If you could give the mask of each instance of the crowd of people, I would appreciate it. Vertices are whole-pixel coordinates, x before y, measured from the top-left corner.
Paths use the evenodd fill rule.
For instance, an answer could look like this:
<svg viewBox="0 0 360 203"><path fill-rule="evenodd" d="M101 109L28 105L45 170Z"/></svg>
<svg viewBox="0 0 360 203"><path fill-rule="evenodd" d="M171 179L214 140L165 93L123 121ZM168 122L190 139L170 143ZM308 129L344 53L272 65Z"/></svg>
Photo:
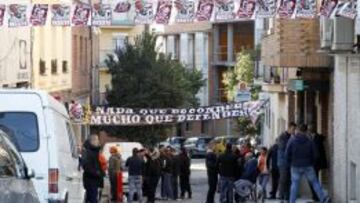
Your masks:
<svg viewBox="0 0 360 203"><path fill-rule="evenodd" d="M250 198L279 199L283 202L295 203L297 198L302 176L306 177L313 193L313 199L322 203L330 203L330 198L319 183L319 172L327 167L326 155L324 145L324 136L317 133L313 126L308 126L303 124L298 126L294 123L290 123L286 131L281 134L270 148L262 147L254 147L249 143L244 143L239 147L226 143L225 152L219 154L216 150L216 143L210 142L208 148L205 161L208 179L208 191L205 203L215 203L215 193L220 192L220 203L244 202ZM104 183L104 176L108 175L111 188L111 201L116 202L122 202L124 198L122 171L126 167L129 175L128 180L129 188L127 199L130 203L136 200L143 203L145 198L149 203L156 202L156 189L160 186L161 200L174 200L188 198L192 198L192 194L190 182L190 164L191 160L185 148L179 150L169 147L164 147L148 149L138 149L134 148L132 156L122 163L121 154L118 148L110 147L111 156L108 161L102 155L98 136L94 134L85 142L81 160L81 166L84 172L83 177L87 203L98 203ZM271 180L271 191L267 190ZM257 188L261 189L259 193Z"/></svg>
<svg viewBox="0 0 360 203"><path fill-rule="evenodd" d="M283 202L295 203L297 198L302 176L306 176L312 191L314 200L322 203L326 203L330 202L330 197L326 193L320 184L318 177L321 170L327 168L327 163L324 145L324 137L316 132L313 126L308 126L304 124L298 126L294 123L290 123L287 130L279 136L273 146L268 149L266 147L254 148L249 143L245 143L239 148L228 143L224 154L216 154L214 143L210 143L206 157L206 163L209 187L207 196L206 203L214 203L216 191L220 192L220 203L244 202L247 198L279 199ZM271 190L268 195L267 187L271 179ZM257 192L257 184L261 188L261 192Z"/></svg>
<svg viewBox="0 0 360 203"><path fill-rule="evenodd" d="M141 149L133 148L132 156L130 156L123 165L120 150L116 147L110 147L110 155L108 162L102 154L98 135L92 134L84 144L82 153L80 166L83 170L83 182L86 192L85 203L96 203L100 202L102 196L101 192L104 185L104 176L108 175L110 184L111 202L123 202L125 195L123 189L122 171L126 168L128 172L128 184L129 188L127 198L127 202L131 203L135 200L141 203L146 199L147 203L155 203L156 192L159 184L161 189L161 199L166 200L171 200L184 199L187 194L187 198L192 198L192 194L190 182L190 157L185 149L181 148L179 153L176 149L169 147L165 147L146 149Z"/></svg>

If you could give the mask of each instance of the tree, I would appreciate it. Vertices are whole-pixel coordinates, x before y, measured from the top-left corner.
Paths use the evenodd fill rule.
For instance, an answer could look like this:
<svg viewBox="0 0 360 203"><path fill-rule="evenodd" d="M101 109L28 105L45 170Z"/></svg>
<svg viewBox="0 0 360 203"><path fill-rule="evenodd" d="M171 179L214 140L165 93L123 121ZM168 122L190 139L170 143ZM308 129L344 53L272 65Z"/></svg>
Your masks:
<svg viewBox="0 0 360 203"><path fill-rule="evenodd" d="M225 84L225 89L227 96L228 100L233 101L237 92L239 82L244 82L250 86L250 89L252 100L258 100L258 95L261 90L261 86L256 86L252 83L254 83L254 67L256 58L260 56L260 49L256 48L255 50L251 50L245 51L244 50L237 54L236 64L234 68L227 71L224 75L223 83ZM244 136L248 135L253 136L257 134L259 130L258 126L253 124L250 118L245 117L237 119L237 129L239 130L240 134Z"/></svg>
<svg viewBox="0 0 360 203"><path fill-rule="evenodd" d="M235 67L232 69L227 71L224 75L223 83L225 84L225 89L227 96L228 99L232 101L235 97L238 86L237 86L239 82L244 82L248 84L252 84L253 83L254 73L254 64L251 53L247 51L241 51L237 56L236 63Z"/></svg>
<svg viewBox="0 0 360 203"><path fill-rule="evenodd" d="M201 72L191 69L185 67L180 63L171 59L171 57L156 52L156 36L146 32L136 38L134 44L126 42L124 49L116 50L115 55L109 55L106 63L112 77L112 88L108 93L108 101L110 106L134 108L167 108L188 107L198 105L198 100L195 96L204 84ZM171 126L157 125L155 126L123 126L111 128L111 134L133 141L139 141L148 145L154 144L164 138L169 131Z"/></svg>

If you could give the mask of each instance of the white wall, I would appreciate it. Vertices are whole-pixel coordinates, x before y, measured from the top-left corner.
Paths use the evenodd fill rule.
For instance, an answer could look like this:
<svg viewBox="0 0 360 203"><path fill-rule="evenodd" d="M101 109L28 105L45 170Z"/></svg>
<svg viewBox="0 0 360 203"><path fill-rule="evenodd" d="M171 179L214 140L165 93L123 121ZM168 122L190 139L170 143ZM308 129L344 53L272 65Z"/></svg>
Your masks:
<svg viewBox="0 0 360 203"><path fill-rule="evenodd" d="M196 33L195 34L195 68L202 72L203 76L203 79L207 80L205 86L201 89L197 96L199 98L201 106L205 106L209 105L209 82L208 78L209 64L209 53L208 34L203 32L198 32Z"/></svg>
<svg viewBox="0 0 360 203"><path fill-rule="evenodd" d="M268 107L265 111L264 129L263 142L264 145L269 147L274 143L276 139L286 128L288 121L288 96L284 94L276 93L267 93L267 95L270 100L270 105L268 105Z"/></svg>
<svg viewBox="0 0 360 203"><path fill-rule="evenodd" d="M360 59L360 55L337 55L335 58L334 85L334 148L333 161L332 165L334 174L333 177L334 202L360 202L360 178L360 169L359 171L360 163L360 121ZM357 167L356 171L357 177L350 176L350 163L354 163ZM354 189L353 193L356 197L357 200L351 201L351 190ZM356 187L351 185L352 182L356 183Z"/></svg>

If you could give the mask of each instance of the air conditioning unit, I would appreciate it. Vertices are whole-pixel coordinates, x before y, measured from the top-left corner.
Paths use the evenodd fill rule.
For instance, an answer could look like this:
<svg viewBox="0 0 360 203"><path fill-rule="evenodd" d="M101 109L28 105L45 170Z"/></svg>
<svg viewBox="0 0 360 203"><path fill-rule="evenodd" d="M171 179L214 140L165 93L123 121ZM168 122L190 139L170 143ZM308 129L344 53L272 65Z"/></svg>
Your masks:
<svg viewBox="0 0 360 203"><path fill-rule="evenodd" d="M354 40L354 21L350 19L342 17L335 17L333 21L334 24L333 29L333 40L331 48L334 51L349 51L353 50Z"/></svg>
<svg viewBox="0 0 360 203"><path fill-rule="evenodd" d="M333 21L330 19L322 16L320 19L320 43L321 49L329 49L331 48L333 31Z"/></svg>

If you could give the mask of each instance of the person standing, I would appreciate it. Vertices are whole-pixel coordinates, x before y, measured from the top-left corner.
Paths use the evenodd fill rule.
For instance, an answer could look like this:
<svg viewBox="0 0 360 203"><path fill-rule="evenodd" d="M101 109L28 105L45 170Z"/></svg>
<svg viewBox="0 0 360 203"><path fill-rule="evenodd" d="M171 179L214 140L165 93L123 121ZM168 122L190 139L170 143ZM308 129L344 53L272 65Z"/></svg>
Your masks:
<svg viewBox="0 0 360 203"><path fill-rule="evenodd" d="M236 164L235 181L236 181L240 180L242 175L244 166L245 160L242 154L240 149L238 147L234 146L233 147L233 152L236 157L237 161L236 160L237 166ZM241 198L238 193L235 193L234 198L235 198L235 202L240 202Z"/></svg>
<svg viewBox="0 0 360 203"><path fill-rule="evenodd" d="M270 168L271 181L272 185L272 189L270 193L270 199L276 199L277 192L278 188L279 180L279 170L277 164L277 152L278 148L277 141L275 143L270 149L268 153L267 160L267 166L269 170Z"/></svg>
<svg viewBox="0 0 360 203"><path fill-rule="evenodd" d="M317 178L315 172L314 168L314 164L317 159L317 152L314 144L307 135L307 126L303 124L298 128L298 131L295 136L291 138L287 146L286 151L286 158L291 168L291 184L290 203L295 203L296 201L299 186L302 176L305 175L312 187L315 191L318 197L322 203L326 203L330 201L330 197L326 195Z"/></svg>
<svg viewBox="0 0 360 203"><path fill-rule="evenodd" d="M109 164L108 173L110 182L111 200L115 202L123 200L122 199L122 194L118 194L118 188L121 187L122 187L122 183L119 183L118 180L118 176L121 175L121 156L119 152L117 147L113 146L110 149L110 153L111 155L109 159Z"/></svg>
<svg viewBox="0 0 360 203"><path fill-rule="evenodd" d="M225 153L219 156L218 163L220 178L220 203L232 203L234 198L233 191L233 185L235 178L235 173L237 162L236 163L237 159L236 157L232 152L232 145L229 143L227 143Z"/></svg>
<svg viewBox="0 0 360 203"><path fill-rule="evenodd" d="M327 158L324 144L325 140L325 136L322 135L317 133L314 125L309 125L309 135L313 142L314 142L316 150L318 154L317 158L314 164L314 168L316 176L319 180L319 174L321 170L323 170L327 169L328 165L327 164ZM312 196L314 201L319 201L319 200L314 189L311 187L311 183L310 186L312 192Z"/></svg>
<svg viewBox="0 0 360 203"><path fill-rule="evenodd" d="M168 148L164 149L164 154L162 160L162 181L163 179L162 186L162 198L165 200L172 199L173 195L172 181L172 171L173 167L172 164L173 164L172 160L170 156L170 152Z"/></svg>
<svg viewBox="0 0 360 203"><path fill-rule="evenodd" d="M277 156L277 164L279 171L279 176L280 174L279 181L279 192L280 198L282 201L287 200L285 201L289 200L290 188L290 169L287 163L287 161L285 155L286 147L291 135L295 134L296 124L292 122L290 123L289 123L287 131L283 132L278 138L278 144L277 142L278 147Z"/></svg>
<svg viewBox="0 0 360 203"><path fill-rule="evenodd" d="M83 184L86 191L86 195L85 200L86 203L98 203L98 190L105 175L102 169L101 170L101 165L99 161L100 145L99 138L97 134L92 134L88 140L84 144L84 148L82 156L83 178Z"/></svg>
<svg viewBox="0 0 360 203"><path fill-rule="evenodd" d="M140 156L139 152L137 148L134 148L132 157L129 157L126 162L126 167L128 167L129 178L129 192L128 203L132 203L134 198L135 193L136 193L139 201L141 203L143 202L142 185L142 175L144 163L143 159Z"/></svg>
<svg viewBox="0 0 360 203"><path fill-rule="evenodd" d="M258 159L258 169L260 174L259 175L259 184L260 184L262 188L264 200L265 199L267 198L267 192L266 188L268 183L269 177L269 172L267 166L267 149L266 147L262 147L260 153L260 155Z"/></svg>
<svg viewBox="0 0 360 203"><path fill-rule="evenodd" d="M155 198L156 190L161 174L161 167L160 154L158 150L157 149L153 149L149 151L151 152L147 154L146 153L147 162L145 163L144 172L144 176L146 180L147 188L147 194L148 200L147 198L147 203L153 203L155 202Z"/></svg>
<svg viewBox="0 0 360 203"><path fill-rule="evenodd" d="M208 185L209 187L207 195L206 203L214 203L214 199L217 187L218 181L218 175L217 160L217 156L215 152L214 151L214 143L210 143L209 148L208 148L205 160L206 164L208 181Z"/></svg>
<svg viewBox="0 0 360 203"><path fill-rule="evenodd" d="M172 165L172 174L171 183L172 181L173 194L172 198L173 200L177 200L178 198L179 179L180 169L180 164L181 164L179 160L179 156L177 154L175 149L171 147L169 156L171 159L173 164Z"/></svg>
<svg viewBox="0 0 360 203"><path fill-rule="evenodd" d="M191 172L190 168L191 164L191 160L185 148L182 147L181 150L181 154L180 152L178 161L180 165L180 182L181 194L181 198L184 199L185 195L185 193L188 193L188 198L191 199L192 197L192 192L190 182L190 176Z"/></svg>

